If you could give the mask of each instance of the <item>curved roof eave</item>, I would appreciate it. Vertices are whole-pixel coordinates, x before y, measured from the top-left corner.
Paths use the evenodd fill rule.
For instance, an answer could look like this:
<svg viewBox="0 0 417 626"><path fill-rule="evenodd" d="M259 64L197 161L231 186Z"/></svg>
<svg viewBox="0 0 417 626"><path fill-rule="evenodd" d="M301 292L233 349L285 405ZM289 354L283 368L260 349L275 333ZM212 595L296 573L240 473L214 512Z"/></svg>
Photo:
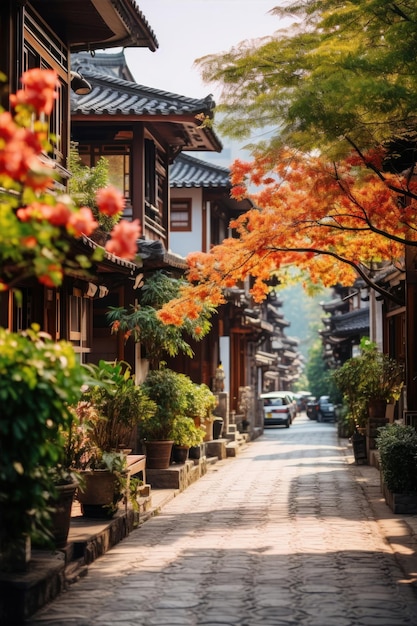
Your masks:
<svg viewBox="0 0 417 626"><path fill-rule="evenodd" d="M117 47L145 47L155 52L159 46L155 35L144 15L139 9L135 0L70 0L31 0L31 4L36 10L54 30L57 35L67 44L72 51L86 51Z"/></svg>
<svg viewBox="0 0 417 626"><path fill-rule="evenodd" d="M84 56L74 55L72 69L79 71L92 86L92 91L88 94L76 96L71 92L71 118L73 122L83 122L92 119L99 121L109 119L112 123L118 121L139 121L139 119L165 124L169 122L182 126L183 130L177 132L186 134L182 140L179 134L176 138L176 145L181 145L182 150L213 150L221 153L223 147L219 139L210 127L201 125L198 116L204 116L212 120L215 103L211 94L200 100L141 85L96 69L94 65L94 56L88 59Z"/></svg>

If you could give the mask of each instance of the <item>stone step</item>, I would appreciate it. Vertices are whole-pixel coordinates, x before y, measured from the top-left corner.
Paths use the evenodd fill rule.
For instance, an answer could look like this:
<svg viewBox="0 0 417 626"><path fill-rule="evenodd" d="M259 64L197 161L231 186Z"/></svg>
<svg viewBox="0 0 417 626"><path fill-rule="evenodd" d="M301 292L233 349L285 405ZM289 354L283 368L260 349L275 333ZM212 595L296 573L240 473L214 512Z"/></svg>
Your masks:
<svg viewBox="0 0 417 626"><path fill-rule="evenodd" d="M220 460L225 459L227 455L226 451L226 447L228 440L224 438L215 439L206 443L207 454L211 457L216 457Z"/></svg>
<svg viewBox="0 0 417 626"><path fill-rule="evenodd" d="M181 491L185 490L188 486L197 480L207 472L207 463L205 455L199 459L197 463L190 459L182 464L172 464L166 469L147 469L147 479L153 489L175 489Z"/></svg>
<svg viewBox="0 0 417 626"><path fill-rule="evenodd" d="M242 436L235 441L233 441L229 442L226 446L226 451L227 457L236 457L239 452L240 451L245 448L248 440L246 437Z"/></svg>

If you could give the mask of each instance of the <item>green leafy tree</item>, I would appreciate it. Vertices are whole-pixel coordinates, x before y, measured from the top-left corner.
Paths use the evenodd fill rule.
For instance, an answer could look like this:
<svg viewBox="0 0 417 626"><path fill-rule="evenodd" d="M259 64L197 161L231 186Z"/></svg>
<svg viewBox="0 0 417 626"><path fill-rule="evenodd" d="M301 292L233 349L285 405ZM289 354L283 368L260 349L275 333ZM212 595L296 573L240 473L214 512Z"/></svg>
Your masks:
<svg viewBox="0 0 417 626"><path fill-rule="evenodd" d="M333 398L333 386L331 383L330 371L323 357L323 347L320 341L318 340L310 347L309 356L306 368L306 373L309 383L309 388L312 394L318 398L322 395L331 395Z"/></svg>
<svg viewBox="0 0 417 626"><path fill-rule="evenodd" d="M122 332L127 340L131 335L135 341L142 344L151 370L158 369L161 365L165 354L173 357L181 352L191 358L194 354L188 340L201 340L209 331L211 327L209 317L214 311L213 307L206 306L199 315L193 318L187 317L181 325L167 324L160 320L157 314L163 305L178 296L181 286L186 282L182 279L176 279L169 276L164 272L158 271L147 278L141 290L139 304L131 305L129 309L121 307L111 307L106 317L112 326L113 332Z"/></svg>
<svg viewBox="0 0 417 626"><path fill-rule="evenodd" d="M415 51L417 43L417 4L408 0L368 0L364 2L341 2L337 0L281 1L270 13L293 23L269 37L243 43L224 54L207 56L196 61L206 82L218 82L222 87L220 111L225 114L220 129L228 135L239 138L248 137L255 128L272 128L270 147L277 144L287 144L304 149L326 148L329 154L338 154L343 147L341 139L347 139L362 147L391 138L394 132L414 127L417 80L415 69Z"/></svg>
<svg viewBox="0 0 417 626"><path fill-rule="evenodd" d="M121 215L113 216L105 215L98 210L96 199L97 191L109 185L109 165L108 160L104 157L100 157L95 166L91 167L84 165L75 144L71 144L69 156L69 166L72 176L69 181L69 191L78 204L88 206L92 211L93 215L98 222L103 231L110 232L116 223L120 221Z"/></svg>

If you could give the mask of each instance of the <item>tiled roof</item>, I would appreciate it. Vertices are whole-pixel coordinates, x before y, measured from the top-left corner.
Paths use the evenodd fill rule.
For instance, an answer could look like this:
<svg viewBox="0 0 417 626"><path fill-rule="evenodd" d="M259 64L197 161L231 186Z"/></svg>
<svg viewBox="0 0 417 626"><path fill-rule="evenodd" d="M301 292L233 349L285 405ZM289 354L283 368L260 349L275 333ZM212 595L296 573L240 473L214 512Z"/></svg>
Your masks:
<svg viewBox="0 0 417 626"><path fill-rule="evenodd" d="M324 311L329 312L334 311L338 309L344 308L348 309L349 307L349 302L346 300L339 298L338 298L329 302L325 302L321 305Z"/></svg>
<svg viewBox="0 0 417 626"><path fill-rule="evenodd" d="M135 263L127 260L105 251L103 257L104 260L113 265L116 265L124 269L133 273L138 271L138 265ZM93 250L104 246L101 246L85 235L82 235L81 240L80 240L84 246Z"/></svg>
<svg viewBox="0 0 417 626"><path fill-rule="evenodd" d="M124 52L122 51L109 53L103 52L95 52L93 59L89 52L81 52L71 55L71 60L72 70L74 66L80 68L84 65L90 65L92 60L96 70L104 74L129 81L134 82L134 78L127 64Z"/></svg>
<svg viewBox="0 0 417 626"><path fill-rule="evenodd" d="M211 115L215 104L211 94L203 99L195 99L148 87L117 77L101 64L96 66L92 56L75 54L72 58L72 69L80 72L91 84L93 89L90 94L76 96L71 93L71 108L72 114L95 115L105 114L114 115L150 115L179 116L187 114L194 115L201 113ZM108 55L110 60L112 55Z"/></svg>
<svg viewBox="0 0 417 626"><path fill-rule="evenodd" d="M181 153L170 167L170 186L177 188L202 188L200 187L221 188L219 187L230 189L231 185L230 180L230 169L215 165L185 154Z"/></svg>
<svg viewBox="0 0 417 626"><path fill-rule="evenodd" d="M85 122L90 119L99 122L101 116L107 124L110 117L119 122L137 122L145 118L148 124L152 124L156 133L165 138L172 149L172 155L184 150L193 151L222 151L222 144L210 126L203 126L197 116L202 115L212 119L215 103L211 95L203 99L196 99L144 86L125 78L130 76L123 56L119 55L108 54L108 65L105 64L105 56L101 54L96 65L95 58L87 54L72 54L72 69L81 73L92 86L90 94L80 95L71 94L71 116L74 123ZM115 56L124 67L118 73L115 69Z"/></svg>
<svg viewBox="0 0 417 626"><path fill-rule="evenodd" d="M365 308L361 309L358 309L345 314L335 316L331 319L333 328L330 332L331 335L338 337L345 336L343 337L365 332L369 329L369 308Z"/></svg>

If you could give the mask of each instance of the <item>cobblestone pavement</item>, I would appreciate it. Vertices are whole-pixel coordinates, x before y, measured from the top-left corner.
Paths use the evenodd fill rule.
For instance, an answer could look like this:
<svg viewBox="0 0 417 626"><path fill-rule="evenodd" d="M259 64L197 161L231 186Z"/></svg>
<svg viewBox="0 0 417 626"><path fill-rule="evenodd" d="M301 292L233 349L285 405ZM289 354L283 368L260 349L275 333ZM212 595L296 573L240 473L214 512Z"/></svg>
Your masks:
<svg viewBox="0 0 417 626"><path fill-rule="evenodd" d="M377 522L361 487L339 441L334 424L316 424L299 415L290 429L280 428L269 429L235 458L217 463L206 475L165 506L160 515L151 519L90 566L88 575L29 621L31 626L269 626L401 626L417 624L417 600Z"/></svg>

